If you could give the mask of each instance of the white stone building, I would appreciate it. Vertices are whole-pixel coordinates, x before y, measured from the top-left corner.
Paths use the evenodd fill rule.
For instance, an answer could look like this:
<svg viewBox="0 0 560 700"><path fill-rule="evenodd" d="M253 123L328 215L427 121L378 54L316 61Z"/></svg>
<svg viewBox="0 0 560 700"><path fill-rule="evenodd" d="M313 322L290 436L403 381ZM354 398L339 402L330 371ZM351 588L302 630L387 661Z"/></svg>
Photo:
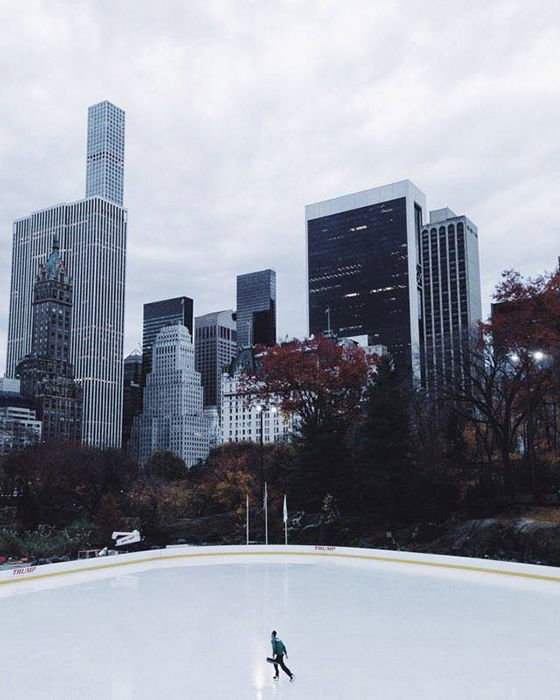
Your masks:
<svg viewBox="0 0 560 700"><path fill-rule="evenodd" d="M41 440L42 422L37 417L33 401L20 395L20 379L0 378L0 454L24 448Z"/></svg>
<svg viewBox="0 0 560 700"><path fill-rule="evenodd" d="M240 386L240 377L242 369L254 366L254 352L252 348L243 348L232 368L231 373L223 373L222 378L222 397L220 410L221 438L222 443L249 441L261 443L261 424L262 426L262 442L266 444L290 441L297 421L296 416L283 414L279 408L279 402L272 400L265 402L260 401L256 396L252 396L242 392Z"/></svg>
<svg viewBox="0 0 560 700"><path fill-rule="evenodd" d="M134 418L130 443L130 453L138 459L140 465L144 465L154 451L162 449L170 450L183 459L189 467L208 456L212 418L203 411L203 392L200 375L194 368L194 346L188 329L183 324L161 328L152 347L152 371L147 375L143 401L143 413Z"/></svg>

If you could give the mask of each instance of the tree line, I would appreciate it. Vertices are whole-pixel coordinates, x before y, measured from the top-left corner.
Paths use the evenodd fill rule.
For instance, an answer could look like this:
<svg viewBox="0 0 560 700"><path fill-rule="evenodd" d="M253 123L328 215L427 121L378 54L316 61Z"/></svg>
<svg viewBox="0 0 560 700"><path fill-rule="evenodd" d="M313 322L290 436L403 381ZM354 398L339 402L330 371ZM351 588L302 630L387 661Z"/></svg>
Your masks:
<svg viewBox="0 0 560 700"><path fill-rule="evenodd" d="M4 456L0 463L0 554L19 554L44 548L71 553L78 547L107 544L113 529L140 529L153 543L164 544L191 521L231 515L242 533L246 495L255 514L262 508L260 465L262 458L273 520L280 520L282 496L287 493L290 512L322 514L331 518L369 518L386 525L443 520L456 511L483 508L490 514L509 502L556 503L560 486L560 415L559 411L560 277L558 273L527 280L509 270L495 292L496 308L490 320L481 325L462 358L461 371L438 375L437 390L428 391L410 381L410 374L394 367L390 359L369 354L360 347L321 336L287 342L261 352L257 369L244 375L239 385L249 401L276 401L279 409L296 415L298 427L291 443L259 446L253 443L227 443L213 450L205 462L187 470L183 461L166 450L154 453L143 470L122 451L47 443Z"/></svg>

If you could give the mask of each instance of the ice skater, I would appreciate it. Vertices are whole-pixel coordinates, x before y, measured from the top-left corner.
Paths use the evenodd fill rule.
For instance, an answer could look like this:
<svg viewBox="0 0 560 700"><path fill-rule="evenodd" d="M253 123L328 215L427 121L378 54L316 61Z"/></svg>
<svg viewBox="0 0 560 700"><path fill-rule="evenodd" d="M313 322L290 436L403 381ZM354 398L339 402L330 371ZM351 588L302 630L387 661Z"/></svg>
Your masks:
<svg viewBox="0 0 560 700"><path fill-rule="evenodd" d="M292 683L296 677L284 663L284 655L288 658L287 650L281 639L277 637L277 633L274 629L271 634L271 640L273 659L272 663L274 664L275 674L273 678L275 680L279 680L279 665L289 677Z"/></svg>

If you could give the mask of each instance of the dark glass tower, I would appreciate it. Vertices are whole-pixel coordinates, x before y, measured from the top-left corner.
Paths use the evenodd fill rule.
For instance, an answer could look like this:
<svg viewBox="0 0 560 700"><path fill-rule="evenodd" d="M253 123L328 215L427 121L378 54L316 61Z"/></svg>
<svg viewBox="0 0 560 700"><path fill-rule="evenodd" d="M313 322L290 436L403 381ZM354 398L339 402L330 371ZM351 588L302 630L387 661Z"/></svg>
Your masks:
<svg viewBox="0 0 560 700"><path fill-rule="evenodd" d="M410 181L404 181L306 206L308 264L309 334L325 334L329 332L340 337L368 336L368 345L386 345L397 366L413 370L415 377L420 375L419 349L420 341L422 298L419 243L425 197Z"/></svg>
<svg viewBox="0 0 560 700"><path fill-rule="evenodd" d="M72 296L72 287L60 255L58 242L55 237L52 250L45 264L41 264L35 283L33 297L32 352L18 364L16 372L21 382L21 394L35 401L38 419L42 421L42 439L72 442L79 442L81 437L82 401L81 390L74 380L74 373L70 358Z"/></svg>
<svg viewBox="0 0 560 700"><path fill-rule="evenodd" d="M193 335L193 299L184 296L175 298L144 304L143 323L143 342L142 346L143 364L142 376L144 386L146 375L151 371L152 359L152 346L159 331L165 327L179 324L187 327L192 339Z"/></svg>
<svg viewBox="0 0 560 700"><path fill-rule="evenodd" d="M215 406L219 409L221 401L221 374L226 371L237 354L236 323L232 309L203 315L195 319L195 368L201 375L201 379L204 391L204 406Z"/></svg>
<svg viewBox="0 0 560 700"><path fill-rule="evenodd" d="M131 433L134 416L139 415L142 411L142 354L138 351L134 351L124 359L123 409L123 430L122 444L125 449Z"/></svg>
<svg viewBox="0 0 560 700"><path fill-rule="evenodd" d="M276 344L276 272L269 269L237 276L237 340L239 348L258 345L272 346Z"/></svg>

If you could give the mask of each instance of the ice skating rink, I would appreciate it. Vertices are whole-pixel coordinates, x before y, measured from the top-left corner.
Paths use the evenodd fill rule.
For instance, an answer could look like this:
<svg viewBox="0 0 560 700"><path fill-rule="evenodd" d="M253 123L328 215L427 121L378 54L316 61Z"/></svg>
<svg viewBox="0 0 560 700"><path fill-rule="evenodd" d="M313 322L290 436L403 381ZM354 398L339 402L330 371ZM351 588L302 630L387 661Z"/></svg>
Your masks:
<svg viewBox="0 0 560 700"><path fill-rule="evenodd" d="M232 556L197 557L114 567L102 571L81 572L0 585L0 683L2 700L76 699L130 700L313 699L445 700L546 700L558 697L560 682L560 570L541 567L508 568L559 578L551 581L432 566L334 556L338 553L376 551L337 549L330 555L315 556L312 547L302 547L299 554L277 553L244 555L240 546ZM279 682L272 681L273 669L266 661L271 629L276 629L288 648L287 664L298 677L292 685L283 673ZM400 552L381 555L403 557Z"/></svg>

